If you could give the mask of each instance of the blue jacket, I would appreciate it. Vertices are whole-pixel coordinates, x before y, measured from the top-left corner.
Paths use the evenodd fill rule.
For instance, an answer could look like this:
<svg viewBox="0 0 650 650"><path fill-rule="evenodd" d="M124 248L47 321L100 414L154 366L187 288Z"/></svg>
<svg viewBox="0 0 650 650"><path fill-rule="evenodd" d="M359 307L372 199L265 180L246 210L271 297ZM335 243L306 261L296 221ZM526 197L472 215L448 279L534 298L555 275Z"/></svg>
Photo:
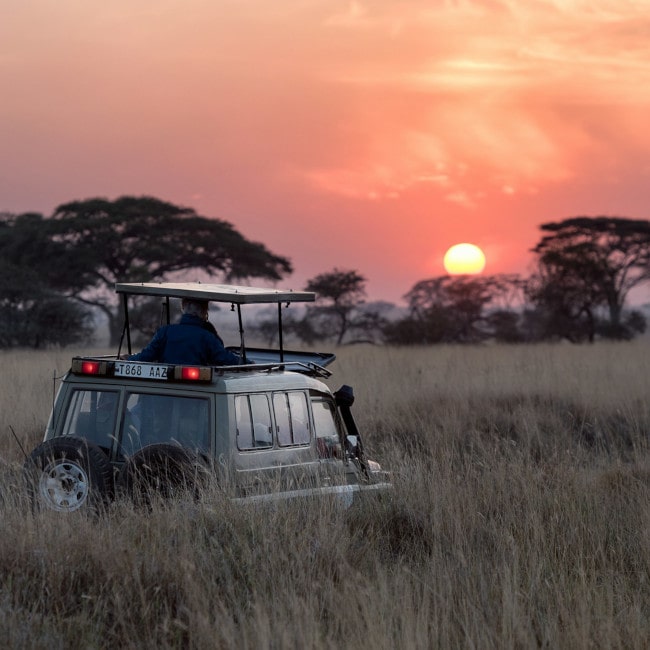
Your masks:
<svg viewBox="0 0 650 650"><path fill-rule="evenodd" d="M219 336L205 328L203 320L196 316L189 314L183 314L178 324L167 325L158 329L149 344L140 353L129 355L129 360L144 361L154 361L174 364L215 365L236 365L240 363L240 357L225 348Z"/></svg>

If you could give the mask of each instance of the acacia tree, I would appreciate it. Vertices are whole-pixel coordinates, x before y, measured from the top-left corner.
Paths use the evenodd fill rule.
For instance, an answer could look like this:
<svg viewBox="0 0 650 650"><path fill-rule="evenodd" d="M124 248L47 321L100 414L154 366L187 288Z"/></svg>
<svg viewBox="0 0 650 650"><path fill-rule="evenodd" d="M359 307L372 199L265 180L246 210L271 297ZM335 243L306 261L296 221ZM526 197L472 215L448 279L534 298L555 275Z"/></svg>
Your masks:
<svg viewBox="0 0 650 650"><path fill-rule="evenodd" d="M486 338L486 333L482 327L484 309L491 299L488 282L482 276L443 276L418 282L406 295L411 313L415 318L426 324L428 342L450 341L459 342L476 342Z"/></svg>
<svg viewBox="0 0 650 650"><path fill-rule="evenodd" d="M569 269L562 264L540 264L538 270L528 279L526 293L529 305L525 315L530 335L534 340L565 339L571 342L594 341L598 324L598 311L604 302L603 296L597 284L585 281L590 269L584 268L584 276L576 272L576 268Z"/></svg>
<svg viewBox="0 0 650 650"><path fill-rule="evenodd" d="M194 210L174 205L152 197L123 197L114 201L98 198L64 204L58 207L51 218L42 220L42 235L57 251L57 264L65 268L58 280L66 285L66 295L82 303L100 309L108 320L112 345L119 341L121 317L113 290L115 282L165 280L174 274L195 270L200 273L215 274L228 281L252 277L278 280L292 271L290 260L269 252L263 244L247 240L227 221L199 216Z"/></svg>
<svg viewBox="0 0 650 650"><path fill-rule="evenodd" d="M53 291L60 291L67 288L76 281L80 270L76 263L77 259L64 259L65 247L51 239L48 233L49 224L40 213L25 213L20 215L4 214L0 221L0 256L3 261L14 266L16 271L15 282L22 282L28 278L30 286L47 287Z"/></svg>
<svg viewBox="0 0 650 650"><path fill-rule="evenodd" d="M34 212L19 215L7 214L0 215L0 349L17 346L42 348L52 345L64 345L88 339L92 331L90 310L69 300L62 294L67 283L61 281L68 272L68 267L61 263L60 247L44 235L43 216Z"/></svg>
<svg viewBox="0 0 650 650"><path fill-rule="evenodd" d="M46 286L39 274L23 266L18 266L5 258L0 260L0 348L23 347L43 348L53 345L64 345L89 340L92 330L90 312L80 305L70 301Z"/></svg>
<svg viewBox="0 0 650 650"><path fill-rule="evenodd" d="M341 270L335 267L332 271L320 274L309 280L305 288L316 293L315 305L308 308L305 318L311 325L311 329L317 333L318 338L329 338L333 333L336 343L340 345L348 332L358 326L362 327L367 321L366 315L355 321L355 312L364 303L366 278L354 270Z"/></svg>
<svg viewBox="0 0 650 650"><path fill-rule="evenodd" d="M539 228L546 233L533 250L538 259L538 270L531 278L529 298L540 313L544 314L552 332L570 339L586 338L592 341L599 327L606 335L616 338L629 336L629 326L623 320L623 310L630 290L650 279L650 221L605 216L593 217L582 216L544 224ZM603 329L597 314L602 307L607 311L608 318Z"/></svg>
<svg viewBox="0 0 650 650"><path fill-rule="evenodd" d="M410 344L443 343L475 343L493 336L505 340L519 340L516 332L517 316L508 306L520 288L521 280L515 275L479 276L462 275L458 276L442 276L420 281L405 295L410 311L409 316L385 327L385 335L390 342ZM498 308L498 318L488 313L489 307Z"/></svg>

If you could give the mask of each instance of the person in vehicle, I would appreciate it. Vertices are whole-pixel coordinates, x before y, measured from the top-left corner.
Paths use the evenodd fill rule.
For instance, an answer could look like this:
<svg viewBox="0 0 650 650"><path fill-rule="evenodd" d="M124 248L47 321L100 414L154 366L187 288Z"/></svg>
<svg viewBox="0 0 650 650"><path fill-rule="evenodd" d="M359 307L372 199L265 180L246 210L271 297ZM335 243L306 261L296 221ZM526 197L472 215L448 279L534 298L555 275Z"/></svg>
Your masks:
<svg viewBox="0 0 650 650"><path fill-rule="evenodd" d="M128 356L128 360L182 364L211 365L237 365L241 363L240 356L226 349L223 342L214 329L208 322L208 302L192 299L182 299L182 315L179 323L164 326L159 328L150 342L141 352Z"/></svg>

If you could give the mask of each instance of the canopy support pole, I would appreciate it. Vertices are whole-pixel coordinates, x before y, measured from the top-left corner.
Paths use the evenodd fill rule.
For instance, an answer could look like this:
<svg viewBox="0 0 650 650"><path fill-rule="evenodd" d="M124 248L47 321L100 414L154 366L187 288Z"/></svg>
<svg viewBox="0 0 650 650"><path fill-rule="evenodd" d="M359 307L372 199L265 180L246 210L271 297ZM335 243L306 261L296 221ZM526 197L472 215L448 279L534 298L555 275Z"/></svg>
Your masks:
<svg viewBox="0 0 650 650"><path fill-rule="evenodd" d="M124 293L123 296L123 302L125 329L127 341L127 348L129 356L132 352L130 330L129 316L128 311L128 294Z"/></svg>
<svg viewBox="0 0 650 650"><path fill-rule="evenodd" d="M165 302L166 318L166 324L170 324L171 313L170 308L170 300L169 296L166 296Z"/></svg>
<svg viewBox="0 0 650 650"><path fill-rule="evenodd" d="M280 362L284 362L283 338L282 313L282 304L278 302L278 326L279 344Z"/></svg>
<svg viewBox="0 0 650 650"><path fill-rule="evenodd" d="M245 348L244 331L241 310L241 306L238 302L237 306L237 310L239 329L241 345L240 350L241 362L243 363L245 356Z"/></svg>

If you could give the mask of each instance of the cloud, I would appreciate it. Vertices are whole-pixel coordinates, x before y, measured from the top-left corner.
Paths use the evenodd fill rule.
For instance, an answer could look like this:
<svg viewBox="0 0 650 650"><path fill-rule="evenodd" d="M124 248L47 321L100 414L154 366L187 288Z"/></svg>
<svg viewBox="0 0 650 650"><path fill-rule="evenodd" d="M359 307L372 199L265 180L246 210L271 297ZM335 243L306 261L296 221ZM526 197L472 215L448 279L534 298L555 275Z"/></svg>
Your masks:
<svg viewBox="0 0 650 650"><path fill-rule="evenodd" d="M351 0L344 11L335 13L330 16L324 21L324 26L330 27L357 28L368 24L367 18L368 10L364 7L362 3L355 0Z"/></svg>
<svg viewBox="0 0 650 650"><path fill-rule="evenodd" d="M12 126L17 149L36 151L30 135L39 128L41 146L82 148L80 133L92 144L98 165L103 153L115 168L120 150L130 157L140 146L148 166L154 158L152 146L176 152L176 159L202 166L199 175L210 176L204 169L249 168L269 174L290 168L292 181L329 194L369 201L393 200L426 187L448 201L476 209L494 193L511 195L571 181L607 155L640 159L650 148L642 117L650 102L650 18L646 0L446 0L433 3L428 0L353 0L337 3L291 0L273 6L262 0L164 2L157 5L120 0L105 6L93 1L80 11L78 3L62 0L55 11L42 2L16 9L0 28L0 82L13 90L0 107L0 119Z"/></svg>
<svg viewBox="0 0 650 650"><path fill-rule="evenodd" d="M480 183L485 197L491 188L509 195L542 185L568 182L596 157L630 136L629 108L650 104L650 18L646 2L608 0L594 1L507 1L477 2L461 1L435 4L425 2L348 4L347 10L326 20L326 27L355 31L359 46L347 48L345 60L333 56L322 75L340 93L356 97L347 119L359 127L357 153L346 157L347 168L332 170L322 167L306 176L320 188L349 195L378 197L403 192L427 179L437 179L439 167L445 167L445 197L473 208L479 201L458 198L475 195ZM626 145L649 150L650 137L640 132L636 141L626 141ZM462 161L470 169L466 174L455 173L453 166ZM619 133L613 133L611 124L620 124ZM391 52L390 56L377 52L380 47Z"/></svg>

